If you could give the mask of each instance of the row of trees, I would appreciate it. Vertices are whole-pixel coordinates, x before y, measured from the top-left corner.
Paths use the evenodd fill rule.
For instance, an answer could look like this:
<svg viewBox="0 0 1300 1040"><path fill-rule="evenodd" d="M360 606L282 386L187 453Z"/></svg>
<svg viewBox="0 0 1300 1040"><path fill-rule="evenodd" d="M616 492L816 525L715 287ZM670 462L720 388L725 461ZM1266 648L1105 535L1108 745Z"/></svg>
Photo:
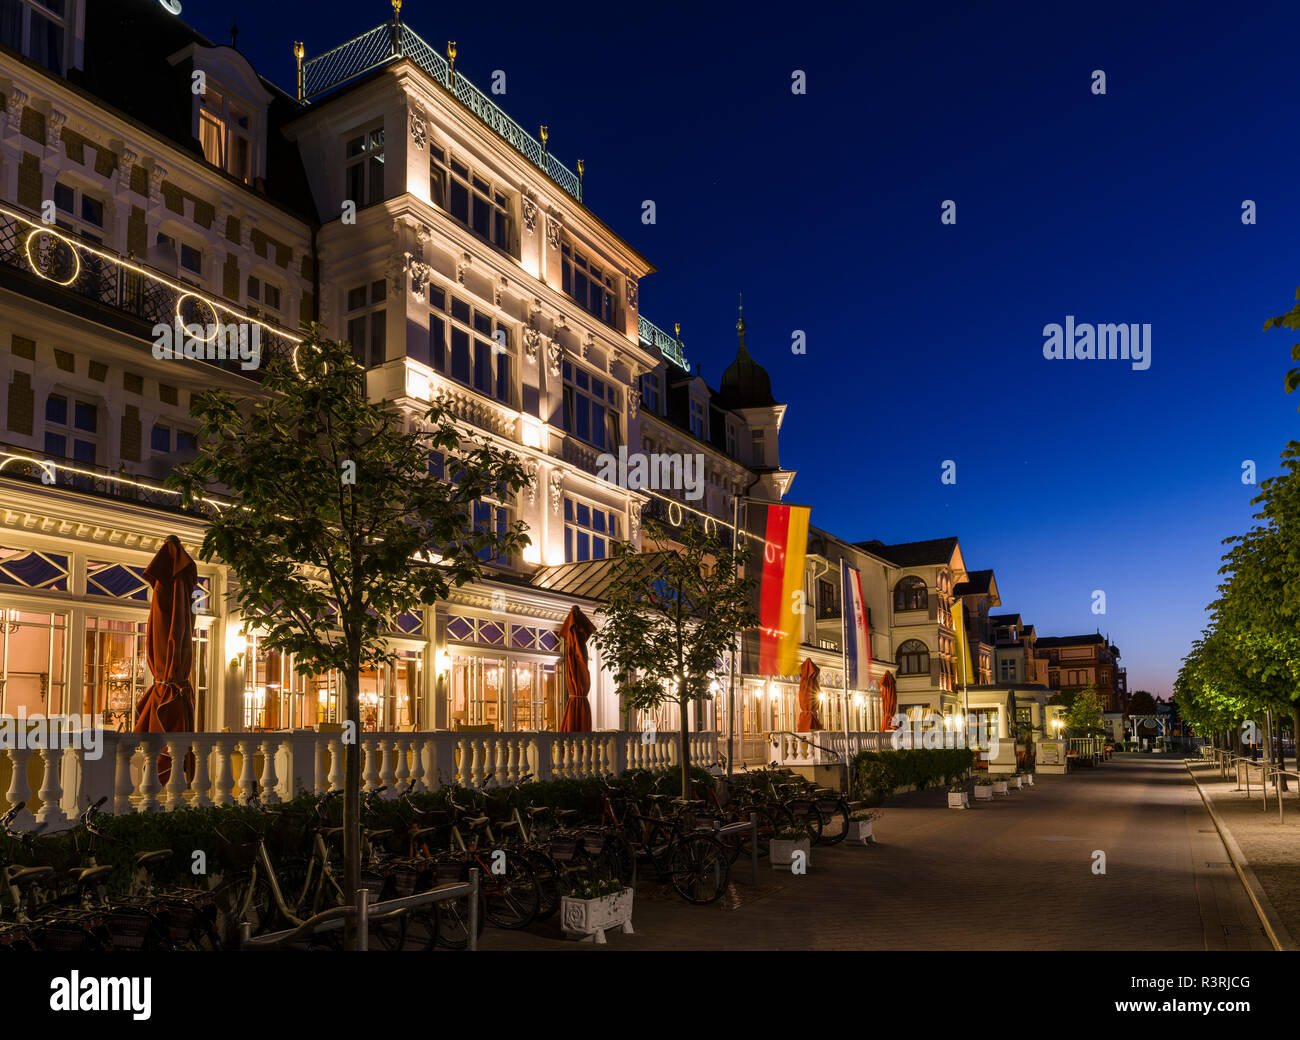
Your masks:
<svg viewBox="0 0 1300 1040"><path fill-rule="evenodd" d="M1276 740L1288 723L1293 735L1300 732L1300 442L1291 441L1281 456L1281 474L1261 482L1259 494L1253 499L1255 524L1247 533L1227 539L1217 599L1210 605L1210 622L1185 659L1175 683L1174 696L1180 715L1200 733L1211 735L1217 745L1239 749L1252 730L1265 736L1271 762L1277 755ZM1300 329L1299 303L1286 314L1270 319L1264 327ZM1300 369L1292 369L1284 379L1288 394L1300 384ZM1292 360L1300 360L1300 343L1292 347Z"/></svg>

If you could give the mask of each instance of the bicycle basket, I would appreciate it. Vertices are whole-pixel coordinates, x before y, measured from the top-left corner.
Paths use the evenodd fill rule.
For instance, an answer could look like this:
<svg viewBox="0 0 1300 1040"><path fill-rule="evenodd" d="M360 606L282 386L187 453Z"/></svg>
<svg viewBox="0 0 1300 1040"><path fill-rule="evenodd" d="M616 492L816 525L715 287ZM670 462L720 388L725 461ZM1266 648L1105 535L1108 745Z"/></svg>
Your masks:
<svg viewBox="0 0 1300 1040"><path fill-rule="evenodd" d="M220 830L215 830L215 840L218 862L216 866L218 870L240 872L250 870L257 856L257 843L232 839Z"/></svg>
<svg viewBox="0 0 1300 1040"><path fill-rule="evenodd" d="M571 863L577 855L580 843L576 838L554 838L550 844L550 856L556 863Z"/></svg>
<svg viewBox="0 0 1300 1040"><path fill-rule="evenodd" d="M147 937L154 923L151 916L143 912L120 911L107 914L104 922L115 949L130 951L143 949Z"/></svg>
<svg viewBox="0 0 1300 1040"><path fill-rule="evenodd" d="M466 865L458 860L446 860L436 863L434 870L434 875L437 886L460 883L466 875Z"/></svg>
<svg viewBox="0 0 1300 1040"><path fill-rule="evenodd" d="M374 903L380 902L397 897L395 879L391 875L374 871L363 871L361 879L362 885L369 894L369 902Z"/></svg>
<svg viewBox="0 0 1300 1040"><path fill-rule="evenodd" d="M588 833L583 835L582 840L582 844L585 851L593 856L598 855L602 852L605 846L606 839L605 835L598 833Z"/></svg>
<svg viewBox="0 0 1300 1040"><path fill-rule="evenodd" d="M310 845L311 818L301 814L283 812L275 815L267 831L265 840L269 851L274 858L280 859L303 856Z"/></svg>
<svg viewBox="0 0 1300 1040"><path fill-rule="evenodd" d="M64 953L83 952L90 948L91 940L86 931L74 922L68 921L55 924L43 929L40 934L40 949L44 952Z"/></svg>

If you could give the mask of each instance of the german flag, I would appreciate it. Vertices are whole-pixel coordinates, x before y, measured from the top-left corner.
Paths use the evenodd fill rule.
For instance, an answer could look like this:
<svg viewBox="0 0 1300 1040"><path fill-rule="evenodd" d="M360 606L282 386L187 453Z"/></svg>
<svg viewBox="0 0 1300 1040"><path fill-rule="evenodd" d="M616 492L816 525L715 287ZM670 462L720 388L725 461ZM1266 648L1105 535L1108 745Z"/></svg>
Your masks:
<svg viewBox="0 0 1300 1040"><path fill-rule="evenodd" d="M753 595L760 626L744 633L742 641L742 671L752 675L793 676L799 673L798 652L803 632L805 559L811 507L747 501L743 507L742 531L751 549L749 572L756 579Z"/></svg>

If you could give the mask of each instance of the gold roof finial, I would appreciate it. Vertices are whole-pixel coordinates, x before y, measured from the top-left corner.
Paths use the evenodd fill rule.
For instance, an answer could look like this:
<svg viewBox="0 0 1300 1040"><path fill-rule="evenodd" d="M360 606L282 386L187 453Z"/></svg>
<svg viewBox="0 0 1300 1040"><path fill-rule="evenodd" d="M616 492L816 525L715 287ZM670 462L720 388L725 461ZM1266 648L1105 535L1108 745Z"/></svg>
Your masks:
<svg viewBox="0 0 1300 1040"><path fill-rule="evenodd" d="M742 347L744 344L744 337L747 326L743 317L743 292L739 296L739 317L736 326Z"/></svg>
<svg viewBox="0 0 1300 1040"><path fill-rule="evenodd" d="M681 326L679 321L674 323L675 337L679 340L680 338L680 330Z"/></svg>
<svg viewBox="0 0 1300 1040"><path fill-rule="evenodd" d="M580 182L582 179L585 167L584 160L578 159L576 164Z"/></svg>
<svg viewBox="0 0 1300 1040"><path fill-rule="evenodd" d="M391 0L392 6L394 11L395 21L400 19L400 15L402 4L402 0Z"/></svg>
<svg viewBox="0 0 1300 1040"><path fill-rule="evenodd" d="M541 125L539 129L541 141L545 144L548 139L548 127L545 125Z"/></svg>
<svg viewBox="0 0 1300 1040"><path fill-rule="evenodd" d="M305 47L303 42L295 41L293 51L296 59L301 62L305 54Z"/></svg>
<svg viewBox="0 0 1300 1040"><path fill-rule="evenodd" d="M456 41L447 41L446 53L449 61L454 64L457 53L457 48Z"/></svg>

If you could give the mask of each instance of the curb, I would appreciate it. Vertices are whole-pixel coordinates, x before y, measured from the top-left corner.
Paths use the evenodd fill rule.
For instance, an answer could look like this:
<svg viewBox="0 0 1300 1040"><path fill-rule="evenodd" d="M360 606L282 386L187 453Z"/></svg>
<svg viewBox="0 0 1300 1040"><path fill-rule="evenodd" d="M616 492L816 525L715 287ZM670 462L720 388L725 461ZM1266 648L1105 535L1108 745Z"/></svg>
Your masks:
<svg viewBox="0 0 1300 1040"><path fill-rule="evenodd" d="M1185 763L1188 774L1195 785L1250 899L1265 932L1276 951L1293 951L1300 949L1291 937L1289 932L1272 906L1258 879L1237 842L1214 808L1211 800L1192 771L1190 764Z"/></svg>

